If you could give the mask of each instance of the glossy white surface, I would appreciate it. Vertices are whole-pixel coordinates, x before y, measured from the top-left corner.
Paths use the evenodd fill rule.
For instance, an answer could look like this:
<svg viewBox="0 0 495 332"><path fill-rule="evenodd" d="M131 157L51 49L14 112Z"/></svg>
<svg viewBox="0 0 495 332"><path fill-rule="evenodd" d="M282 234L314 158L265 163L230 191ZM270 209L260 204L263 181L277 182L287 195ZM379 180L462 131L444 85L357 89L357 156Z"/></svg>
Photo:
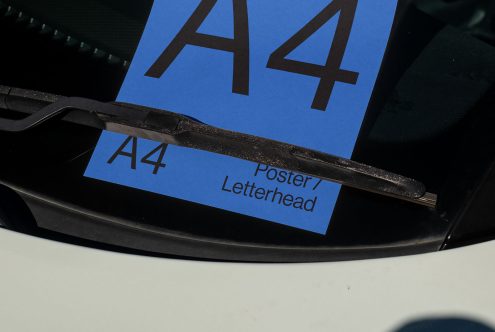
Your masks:
<svg viewBox="0 0 495 332"><path fill-rule="evenodd" d="M150 258L106 252L43 240L0 229L0 331L216 331L395 331L404 324L413 320L435 317L463 317L495 326L495 241L455 250L424 255L365 261L288 265L213 263Z"/></svg>

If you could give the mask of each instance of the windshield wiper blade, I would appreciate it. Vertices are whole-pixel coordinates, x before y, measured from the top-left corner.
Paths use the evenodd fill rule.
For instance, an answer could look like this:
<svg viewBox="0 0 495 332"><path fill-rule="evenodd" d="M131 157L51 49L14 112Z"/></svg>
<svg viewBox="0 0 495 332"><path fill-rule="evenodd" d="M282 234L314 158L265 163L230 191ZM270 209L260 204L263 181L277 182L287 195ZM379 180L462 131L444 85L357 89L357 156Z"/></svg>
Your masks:
<svg viewBox="0 0 495 332"><path fill-rule="evenodd" d="M46 93L4 86L0 86L0 109L30 114L22 119L10 119L0 116L0 131L22 132L58 116L63 120L100 129L184 147L212 152L292 171L308 175L354 188L411 202L433 208L436 206L437 196L427 192L425 187L421 182L393 173L347 159L282 142L222 129L205 124L181 114L126 103L105 103L85 98L71 97L64 97Z"/></svg>

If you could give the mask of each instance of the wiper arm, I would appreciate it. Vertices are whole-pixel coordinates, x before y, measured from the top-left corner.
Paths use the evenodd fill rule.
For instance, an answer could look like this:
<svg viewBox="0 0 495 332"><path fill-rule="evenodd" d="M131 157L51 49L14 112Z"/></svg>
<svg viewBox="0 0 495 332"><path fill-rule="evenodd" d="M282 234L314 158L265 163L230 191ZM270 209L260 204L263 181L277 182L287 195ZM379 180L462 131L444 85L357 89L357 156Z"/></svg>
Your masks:
<svg viewBox="0 0 495 332"><path fill-rule="evenodd" d="M179 146L212 152L288 170L308 175L354 188L411 202L433 208L436 206L437 196L427 192L425 187L421 182L380 169L347 159L281 142L213 127L180 114L131 104L117 103L104 103L89 99L74 97L65 97L29 90L0 86L0 109L30 114L23 119L11 119L0 117L0 131L22 132L58 116L63 120L87 126Z"/></svg>

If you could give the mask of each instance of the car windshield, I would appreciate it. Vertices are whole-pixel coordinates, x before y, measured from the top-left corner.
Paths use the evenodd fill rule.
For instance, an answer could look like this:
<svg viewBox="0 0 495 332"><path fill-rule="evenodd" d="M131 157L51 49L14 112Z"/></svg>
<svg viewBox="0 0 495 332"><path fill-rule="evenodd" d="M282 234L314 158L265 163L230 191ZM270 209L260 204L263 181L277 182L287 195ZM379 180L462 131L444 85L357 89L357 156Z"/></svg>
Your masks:
<svg viewBox="0 0 495 332"><path fill-rule="evenodd" d="M8 228L58 240L144 254L245 261L321 261L377 257L439 250L495 238L495 212L489 198L495 194L495 2L490 0L399 0L382 62L359 129L350 160L414 180L422 184L427 192L435 194L436 204L417 204L363 190L346 178L336 195L332 213L325 215L326 230L318 232L303 224L311 219L284 223L266 221L257 204L275 202L293 209L283 215L289 220L301 210L311 214L314 204L324 204L313 197L290 195L282 188L318 188L318 169L314 159L299 175L276 164L263 164L263 160L280 152L279 146L257 151L252 143L241 147L247 152L236 157L257 162L254 178L272 182L273 187L256 187L251 180L233 181L232 177L222 178L217 195L244 196L243 206L199 203L191 197L200 180L191 180L182 198L134 185L127 175L112 181L85 175L101 148L101 129L109 129L96 120L85 124L58 116L28 131L16 133L0 131L0 185L0 224ZM152 1L82 0L63 1L0 0L0 37L2 41L0 85L58 96L78 97L113 104L123 92L133 68L142 56L140 43L146 42L146 25L156 12ZM108 151L107 164L130 157L129 166L144 164L160 175L168 170L161 158L171 152L165 144L135 143L131 135L117 144L122 150ZM182 48L209 47L209 52L228 54L229 68L233 58L226 37L192 41ZM273 52L266 67L275 73L289 71L287 78L302 76L295 67L285 68L284 52L292 40L285 38L288 44ZM318 99L317 74L313 73L307 85L312 89L307 111L326 116L325 106L333 100ZM192 147L222 154L227 149L209 136L180 137ZM26 115L16 112L34 106L1 97L0 114L2 118L18 119ZM362 82L348 70L333 90ZM208 112L198 116L193 112L186 122L215 124ZM270 126L259 125L248 133L267 138ZM235 76L228 93L243 92L246 86L235 84ZM179 96L192 102L197 98L192 88ZM202 163L197 159L182 159L184 168ZM132 148L147 150L138 159L132 157ZM317 135L317 129L306 128L297 135ZM168 111L183 114L175 99ZM328 0L329 20L334 8L340 2ZM251 37L251 60L255 59L254 32ZM133 102L135 108L155 105ZM258 76L251 74L251 85L257 84ZM238 128L225 125L223 129L244 132ZM326 135L314 146L325 146ZM193 11L184 14L184 27ZM34 110L55 101L54 96ZM255 12L247 1L247 9L252 17ZM197 1L206 7L210 1ZM205 171L198 165L197 174ZM349 13L341 9L342 18ZM238 122L249 122L240 116ZM185 77L193 77L192 69Z"/></svg>

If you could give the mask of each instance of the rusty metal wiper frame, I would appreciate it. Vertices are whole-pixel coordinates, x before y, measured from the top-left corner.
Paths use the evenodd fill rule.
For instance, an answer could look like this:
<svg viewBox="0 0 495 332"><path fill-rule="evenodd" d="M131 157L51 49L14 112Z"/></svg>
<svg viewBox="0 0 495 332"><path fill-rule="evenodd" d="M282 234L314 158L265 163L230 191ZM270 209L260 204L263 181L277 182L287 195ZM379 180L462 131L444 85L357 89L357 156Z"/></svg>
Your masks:
<svg viewBox="0 0 495 332"><path fill-rule="evenodd" d="M347 159L285 143L213 127L180 114L131 104L117 103L105 103L89 99L74 97L65 97L29 90L0 86L0 109L30 114L22 119L9 119L0 115L0 131L19 132L27 130L55 117L59 117L63 120L100 129L129 135L174 145L212 152L301 173L362 190L403 200L433 208L436 206L437 195L428 192L422 183L412 179Z"/></svg>

